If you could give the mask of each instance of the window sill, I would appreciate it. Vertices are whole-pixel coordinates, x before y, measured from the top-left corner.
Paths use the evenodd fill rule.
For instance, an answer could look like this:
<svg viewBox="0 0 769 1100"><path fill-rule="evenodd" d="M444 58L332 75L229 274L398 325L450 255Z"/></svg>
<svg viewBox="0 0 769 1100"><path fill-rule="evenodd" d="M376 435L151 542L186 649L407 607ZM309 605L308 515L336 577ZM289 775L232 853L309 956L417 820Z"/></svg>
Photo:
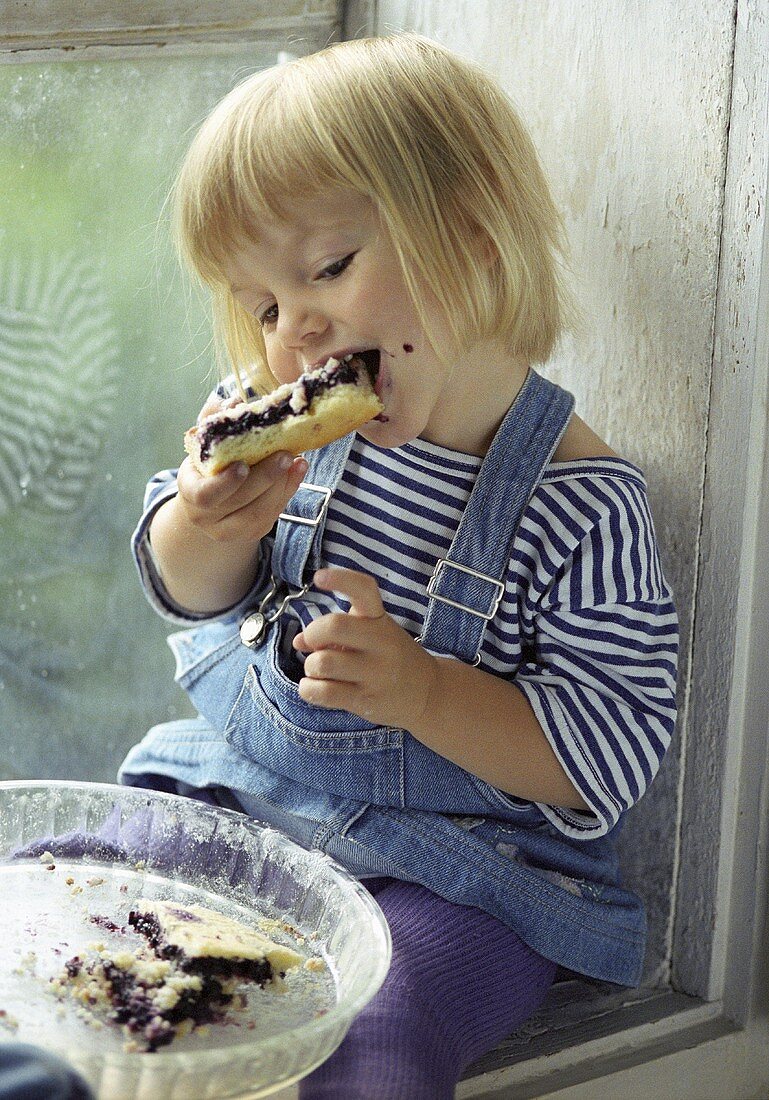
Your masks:
<svg viewBox="0 0 769 1100"><path fill-rule="evenodd" d="M630 990L579 980L558 981L540 1011L527 1024L470 1067L457 1087L454 1100L537 1100L552 1093L646 1063L737 1031L737 1026L723 1015L721 1002L708 1003L665 988ZM274 1100L298 1100L298 1088L294 1084L274 1094Z"/></svg>
<svg viewBox="0 0 769 1100"><path fill-rule="evenodd" d="M665 988L629 990L582 980L570 980L557 983L540 1011L517 1032L468 1068L456 1091L456 1100L490 1100L494 1097L521 1100L538 1097L688 1048L737 1030L737 1026L724 1016L720 1002L709 1003Z"/></svg>

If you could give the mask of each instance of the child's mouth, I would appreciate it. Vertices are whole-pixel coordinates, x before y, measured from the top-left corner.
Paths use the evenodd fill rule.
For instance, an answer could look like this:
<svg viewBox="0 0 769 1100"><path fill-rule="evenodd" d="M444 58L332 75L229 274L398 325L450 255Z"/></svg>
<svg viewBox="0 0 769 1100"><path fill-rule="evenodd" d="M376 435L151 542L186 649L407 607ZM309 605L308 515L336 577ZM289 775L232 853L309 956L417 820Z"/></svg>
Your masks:
<svg viewBox="0 0 769 1100"><path fill-rule="evenodd" d="M346 363L357 361L363 364L369 377L372 387L378 395L382 384L380 369L381 355L379 349L371 348L342 354L332 355L324 360L320 360L310 367L304 368L307 373L326 367L334 363Z"/></svg>
<svg viewBox="0 0 769 1100"><path fill-rule="evenodd" d="M381 396L380 392L382 383L382 379L380 371L380 363L381 357L378 349L369 349L356 353L356 357L360 359L364 364L371 380L372 386L377 396Z"/></svg>
<svg viewBox="0 0 769 1100"><path fill-rule="evenodd" d="M384 386L384 373L381 369L381 354L379 349L370 349L357 353L357 357L362 361L370 378L375 393L382 401L382 393ZM389 418L384 411L373 418L376 422L387 423Z"/></svg>

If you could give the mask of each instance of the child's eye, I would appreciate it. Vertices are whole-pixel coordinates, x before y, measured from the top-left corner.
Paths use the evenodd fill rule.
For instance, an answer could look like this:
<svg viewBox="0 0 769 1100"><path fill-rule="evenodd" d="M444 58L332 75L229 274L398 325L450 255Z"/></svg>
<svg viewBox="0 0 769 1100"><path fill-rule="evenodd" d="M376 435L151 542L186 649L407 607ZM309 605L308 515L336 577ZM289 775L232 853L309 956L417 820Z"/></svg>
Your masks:
<svg viewBox="0 0 769 1100"><path fill-rule="evenodd" d="M335 261L325 267L320 273L318 279L327 279L334 278L341 274L349 265L353 259L356 253L351 253L343 258Z"/></svg>
<svg viewBox="0 0 769 1100"><path fill-rule="evenodd" d="M278 309L277 304L273 304L261 312L256 314L257 319L261 327L263 328L276 323L278 318Z"/></svg>

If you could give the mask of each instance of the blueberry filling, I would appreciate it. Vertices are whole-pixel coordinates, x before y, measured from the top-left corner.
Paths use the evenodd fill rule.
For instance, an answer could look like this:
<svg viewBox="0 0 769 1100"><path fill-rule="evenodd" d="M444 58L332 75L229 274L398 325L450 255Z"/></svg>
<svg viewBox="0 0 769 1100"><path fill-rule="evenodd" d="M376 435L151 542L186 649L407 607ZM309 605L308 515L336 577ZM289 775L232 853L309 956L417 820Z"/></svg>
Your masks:
<svg viewBox="0 0 769 1100"><path fill-rule="evenodd" d="M109 963L104 966L104 976L110 984L113 1007L111 1017L117 1024L125 1024L131 1033L141 1033L148 1044L148 1051L154 1051L157 1047L171 1042L175 1036L174 1026L186 1019L192 1020L196 1026L220 1020L223 1008L231 1002L232 996L224 993L220 984L213 979L206 979L200 991L188 990L182 991L175 1006L161 1010L134 976Z"/></svg>
<svg viewBox="0 0 769 1100"><path fill-rule="evenodd" d="M220 981L209 975L201 976L201 988L180 989L176 1002L166 1008L157 1002L155 980L124 969L108 959L86 962L76 955L64 965L69 978L75 979L82 973L106 984L111 1007L108 1016L109 1021L125 1026L128 1032L141 1038L146 1045L144 1049L151 1053L173 1041L181 1021L190 1020L195 1026L223 1021L226 1009L233 1000L232 994L225 992Z"/></svg>
<svg viewBox="0 0 769 1100"><path fill-rule="evenodd" d="M104 1012L108 1022L121 1026L132 1039L131 1049L153 1052L173 1041L182 1025L188 1030L204 1024L232 1022L228 1016L230 1006L245 1007L245 996L235 990L235 981L249 981L263 987L299 963L301 956L255 934L252 942L235 928L227 935L227 919L209 915L210 929L206 928L205 911L157 902L158 912L152 906L130 910L126 927L121 927L103 916L90 918L106 930L125 934L131 927L147 941L147 946L116 954L98 944L87 955L74 955L65 964L59 983L74 985L73 996L85 1006ZM275 963L264 952L266 947L276 950Z"/></svg>
<svg viewBox="0 0 769 1100"><path fill-rule="evenodd" d="M183 971L208 979L214 975L224 979L235 977L240 979L253 981L262 986L271 980L274 974L272 964L266 959L225 958L204 956L194 957L187 957L181 948L164 940L159 922L153 914L132 911L129 915L129 925L146 937L157 957L163 960L175 960ZM195 920L194 914L184 915L184 919Z"/></svg>
<svg viewBox="0 0 769 1100"><path fill-rule="evenodd" d="M200 457L203 461L210 457L212 446L224 439L243 434L249 431L273 426L290 417L305 411L315 397L342 384L357 383L363 367L372 385L375 383L379 368L379 352L374 349L355 354L348 360L328 369L324 368L301 377L302 399L299 410L294 406L295 398L294 391L281 400L259 411L248 409L236 417L224 417L207 422L199 429Z"/></svg>

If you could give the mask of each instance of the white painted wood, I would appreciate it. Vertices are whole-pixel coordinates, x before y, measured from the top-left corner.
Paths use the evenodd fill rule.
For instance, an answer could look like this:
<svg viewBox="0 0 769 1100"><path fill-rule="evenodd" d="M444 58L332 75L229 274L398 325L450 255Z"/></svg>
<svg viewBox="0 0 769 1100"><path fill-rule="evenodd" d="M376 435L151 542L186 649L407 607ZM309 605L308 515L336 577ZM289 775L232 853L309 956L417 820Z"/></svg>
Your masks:
<svg viewBox="0 0 769 1100"><path fill-rule="evenodd" d="M151 3L141 0L123 0L118 4L104 0L0 0L0 50L9 51L73 48L96 45L103 47L153 45L186 41L213 42L237 39L243 42L253 40L285 43L288 35L318 48L339 35L342 16L342 0L230 0L225 4L218 0L167 0Z"/></svg>
<svg viewBox="0 0 769 1100"><path fill-rule="evenodd" d="M750 663L757 652L765 655L769 636L758 634L760 604L753 605L766 585L766 554L755 556L760 510L767 507L767 487L761 483L766 420L769 251L766 233L766 203L769 196L769 13L765 2L742 0L738 6L728 158L713 355L713 366L701 532L681 827L681 874L673 955L675 980L708 996L723 996L725 981L732 982L732 1000L746 984L751 922L739 928L733 947L745 946L744 952L729 951L727 920L730 900L746 916L753 908L757 798L766 764L766 669ZM714 958L703 949L701 928L715 930ZM763 730L746 721L749 706L755 718L763 705ZM734 988L735 965L742 975Z"/></svg>
<svg viewBox="0 0 769 1100"><path fill-rule="evenodd" d="M769 1090L769 1026L765 1017L755 1019L745 1031L707 1037L704 1030L688 1041L679 1049L664 1053L658 1049L650 1056L639 1058L631 1035L624 1051L614 1049L615 1070L602 1073L602 1058L595 1051L572 1065L563 1067L542 1063L536 1075L528 1065L486 1074L479 1078L459 1083L455 1100L766 1100ZM624 1059L627 1064L623 1069L615 1065ZM661 1032L660 1044L669 1038Z"/></svg>

